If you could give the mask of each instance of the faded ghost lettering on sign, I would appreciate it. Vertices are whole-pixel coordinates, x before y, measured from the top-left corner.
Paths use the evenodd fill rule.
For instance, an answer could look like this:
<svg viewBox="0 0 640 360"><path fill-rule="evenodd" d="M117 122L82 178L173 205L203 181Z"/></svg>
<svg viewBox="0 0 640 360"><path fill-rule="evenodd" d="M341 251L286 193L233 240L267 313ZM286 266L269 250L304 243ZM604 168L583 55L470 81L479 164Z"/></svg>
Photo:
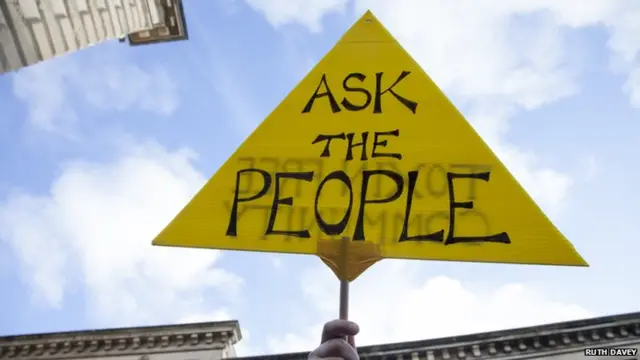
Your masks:
<svg viewBox="0 0 640 360"><path fill-rule="evenodd" d="M448 228L420 234L409 234L409 226L414 199L422 197L417 195L416 186L421 177L429 177L433 168L427 171L414 170L403 173L394 169L362 169L358 175L360 181L358 202L354 201L354 178L342 169L330 171L323 176L315 188L314 215L316 225L321 232L330 236L343 235L354 215L355 219L354 231L350 238L354 241L366 241L365 231L368 206L375 204L388 204L396 201L406 194L402 225L397 242L418 241L438 242L444 244L488 242L510 244L510 238L506 232L483 236L456 236L456 210L474 210L474 195L465 201L456 197L456 182L460 180L490 182L491 171L480 171L464 173L441 170L447 175L444 193L448 193ZM294 197L281 197L282 181L295 181L301 186L310 186L317 174L313 171L276 171L272 173L258 167L249 167L237 171L234 193L226 235L235 238L238 233L238 208L240 204L247 206L253 201L272 194L272 201L267 220L265 237L276 235L310 239L311 235L308 228L293 229L287 228L279 229L275 226L279 208L283 206L295 207ZM362 111L373 105L373 114L383 113L383 95L389 94L394 97L385 97L386 101L398 101L415 116L419 103L394 91L394 87L408 78L411 72L403 71L390 85L383 85L384 73L375 73L375 85L373 90L365 88L366 75L361 73L349 73L342 81L342 87L345 93L360 93L360 102L344 97L339 104L330 87L328 76L323 74L316 89L302 110L302 115L310 113L318 106L328 105L334 114L343 111ZM392 143L401 138L400 128L378 131L322 133L309 140L310 146L319 147L319 158L341 157L346 162L380 159L392 162L402 162L403 154L392 151ZM341 186L348 203L340 220L330 222L323 218L319 200L325 186L332 182ZM371 196L371 183L382 178L389 180L394 184L394 190L384 196ZM257 175L262 178L260 189L250 194L240 191L247 186L241 183L241 177L248 174Z"/></svg>

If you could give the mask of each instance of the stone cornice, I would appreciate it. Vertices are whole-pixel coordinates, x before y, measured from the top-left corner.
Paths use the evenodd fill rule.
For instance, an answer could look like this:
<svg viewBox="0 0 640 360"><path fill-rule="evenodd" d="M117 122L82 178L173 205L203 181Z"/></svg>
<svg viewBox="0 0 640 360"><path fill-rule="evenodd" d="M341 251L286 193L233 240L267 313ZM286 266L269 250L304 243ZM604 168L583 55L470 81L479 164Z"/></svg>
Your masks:
<svg viewBox="0 0 640 360"><path fill-rule="evenodd" d="M43 334L0 337L0 359L24 360L47 359L67 359L76 358L80 355L85 358L108 356L146 354L203 350L212 349L222 349L241 340L240 328L237 321L224 321L176 325L83 331Z"/></svg>
<svg viewBox="0 0 640 360"><path fill-rule="evenodd" d="M358 351L362 360L451 360L500 359L504 360L538 358L548 355L582 351L586 347L635 345L640 344L640 312L622 315L597 318L553 324L531 327L420 341L359 347ZM241 360L301 360L307 358L308 352L249 357Z"/></svg>
<svg viewBox="0 0 640 360"><path fill-rule="evenodd" d="M640 344L640 319L617 324L601 326L588 326L567 330L542 331L525 334L504 335L475 341L455 342L448 344L429 346L408 347L404 349L366 351L361 355L361 359L378 359L391 356L396 359L411 359L442 360L465 359L520 359L527 358L532 356L536 358L549 355L570 352L580 351L585 348L592 347L631 344Z"/></svg>

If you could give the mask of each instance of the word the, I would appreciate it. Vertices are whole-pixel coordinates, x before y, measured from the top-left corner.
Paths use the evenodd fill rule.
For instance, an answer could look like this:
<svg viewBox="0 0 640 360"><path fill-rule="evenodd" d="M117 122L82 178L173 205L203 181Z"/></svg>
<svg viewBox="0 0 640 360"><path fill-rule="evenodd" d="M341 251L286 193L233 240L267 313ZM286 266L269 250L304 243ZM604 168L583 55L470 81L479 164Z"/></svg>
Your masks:
<svg viewBox="0 0 640 360"><path fill-rule="evenodd" d="M354 143L354 137L355 133L324 134L320 134L313 140L312 145L322 142L326 142L320 157L331 157L330 149L331 141L338 139L347 141L345 160L348 161L353 160L353 148L358 147L362 147L360 160L364 161L368 160L367 153L367 147L369 135L368 130L360 134L362 142ZM401 153L382 153L377 150L378 147L387 147L387 140L379 140L385 136L399 137L399 128L391 131L378 132L374 132L372 148L371 154L371 158L393 158L399 160L403 159Z"/></svg>
<svg viewBox="0 0 640 360"><path fill-rule="evenodd" d="M624 348L616 347L614 348L588 348L584 350L584 355L587 356L636 356L638 352L638 348Z"/></svg>
<svg viewBox="0 0 640 360"><path fill-rule="evenodd" d="M393 88L397 85L404 79L412 73L408 71L402 71L399 76L392 85L383 90L382 87L383 72L379 72L375 74L375 88L373 98L373 113L378 114L382 113L382 96L387 93L391 94L398 101L414 114L415 114L418 106L417 102L410 100L394 92ZM367 109L371 105L372 99L371 91L364 87L359 87L353 83L357 81L361 84L366 80L367 76L361 73L350 73L342 80L342 87L345 92L363 94L365 98L363 102L355 103L344 96L340 103L343 108L349 111L359 111ZM319 84L314 93L303 109L302 113L310 113L316 100L322 98L327 97L332 113L337 113L342 111L328 84L326 74L323 74Z"/></svg>

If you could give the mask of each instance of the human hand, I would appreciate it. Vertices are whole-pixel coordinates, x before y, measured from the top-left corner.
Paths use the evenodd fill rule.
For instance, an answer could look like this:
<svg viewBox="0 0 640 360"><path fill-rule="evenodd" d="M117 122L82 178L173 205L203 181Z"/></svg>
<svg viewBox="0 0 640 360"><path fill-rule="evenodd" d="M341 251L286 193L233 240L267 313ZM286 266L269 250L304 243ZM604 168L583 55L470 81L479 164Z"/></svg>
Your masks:
<svg viewBox="0 0 640 360"><path fill-rule="evenodd" d="M333 320L325 324L323 329L320 346L310 353L309 360L315 360L331 358L339 358L345 360L360 360L355 346L354 337L359 331L358 325L352 322L345 320Z"/></svg>

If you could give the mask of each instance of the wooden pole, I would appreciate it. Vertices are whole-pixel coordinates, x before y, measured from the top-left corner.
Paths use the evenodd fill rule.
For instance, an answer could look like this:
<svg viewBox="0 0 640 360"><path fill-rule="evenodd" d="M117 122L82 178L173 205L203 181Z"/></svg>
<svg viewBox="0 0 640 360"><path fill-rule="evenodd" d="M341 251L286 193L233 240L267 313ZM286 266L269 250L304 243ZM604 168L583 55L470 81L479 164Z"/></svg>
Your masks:
<svg viewBox="0 0 640 360"><path fill-rule="evenodd" d="M347 280L348 268L348 259L349 241L350 241L348 237L343 237L341 240L342 243L340 255L340 281L339 308L339 319L348 320L349 296L349 281Z"/></svg>

